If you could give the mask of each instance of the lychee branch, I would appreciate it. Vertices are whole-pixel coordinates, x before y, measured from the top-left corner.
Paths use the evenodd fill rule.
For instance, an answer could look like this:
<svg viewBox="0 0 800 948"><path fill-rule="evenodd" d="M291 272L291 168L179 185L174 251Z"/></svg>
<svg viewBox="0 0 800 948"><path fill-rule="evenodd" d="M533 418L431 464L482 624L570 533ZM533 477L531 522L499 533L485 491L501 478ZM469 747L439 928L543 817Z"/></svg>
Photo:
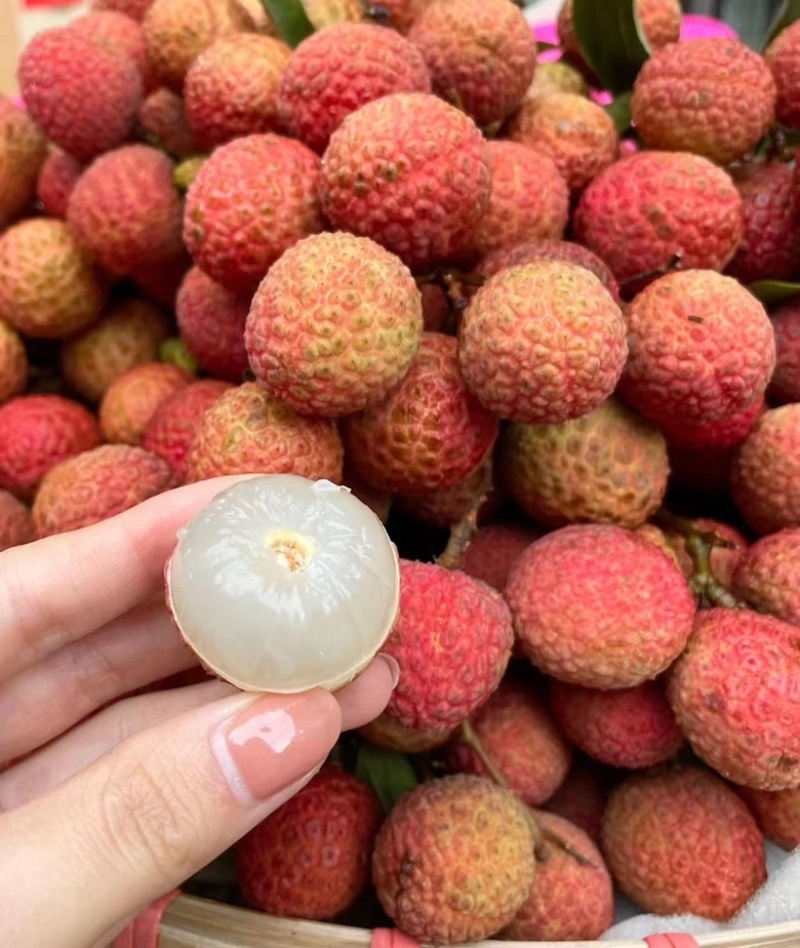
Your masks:
<svg viewBox="0 0 800 948"><path fill-rule="evenodd" d="M633 275L619 282L619 286L622 288L642 281L660 277L679 269L682 261L682 253L676 252L666 263L660 267L647 271Z"/></svg>
<svg viewBox="0 0 800 948"><path fill-rule="evenodd" d="M453 526L445 549L436 561L437 565L452 570L460 568L464 554L477 529L477 520L479 511L492 488L493 478L492 458L490 454L484 462L481 468L482 476L468 504L465 512L460 521Z"/></svg>

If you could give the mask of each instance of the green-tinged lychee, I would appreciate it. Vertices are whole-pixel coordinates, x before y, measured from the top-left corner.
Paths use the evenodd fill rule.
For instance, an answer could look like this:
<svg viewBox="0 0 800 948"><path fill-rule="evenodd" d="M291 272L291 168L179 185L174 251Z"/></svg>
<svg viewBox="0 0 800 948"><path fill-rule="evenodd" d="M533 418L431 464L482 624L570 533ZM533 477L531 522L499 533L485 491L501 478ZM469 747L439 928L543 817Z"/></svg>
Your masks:
<svg viewBox="0 0 800 948"><path fill-rule="evenodd" d="M800 528L781 530L761 538L751 545L738 559L731 580L735 594L759 611L765 612L791 623L800 626L800 588L797 581L800 576Z"/></svg>
<svg viewBox="0 0 800 948"><path fill-rule="evenodd" d="M19 335L14 328L0 318L0 403L4 402L15 395L19 394L24 390L28 376L28 362L25 347Z"/></svg>
<svg viewBox="0 0 800 948"><path fill-rule="evenodd" d="M6 227L20 214L24 211L34 198L37 178L47 155L47 146L45 138L28 113L6 96L0 94L0 228Z"/></svg>
<svg viewBox="0 0 800 948"><path fill-rule="evenodd" d="M173 393L186 386L194 379L191 373L171 363L147 362L135 366L117 377L106 390L99 405L99 421L105 440L111 443L123 443L133 445L141 445L147 425L160 404Z"/></svg>
<svg viewBox="0 0 800 948"><path fill-rule="evenodd" d="M33 525L29 508L8 491L0 489L0 552L30 542L34 537Z"/></svg>

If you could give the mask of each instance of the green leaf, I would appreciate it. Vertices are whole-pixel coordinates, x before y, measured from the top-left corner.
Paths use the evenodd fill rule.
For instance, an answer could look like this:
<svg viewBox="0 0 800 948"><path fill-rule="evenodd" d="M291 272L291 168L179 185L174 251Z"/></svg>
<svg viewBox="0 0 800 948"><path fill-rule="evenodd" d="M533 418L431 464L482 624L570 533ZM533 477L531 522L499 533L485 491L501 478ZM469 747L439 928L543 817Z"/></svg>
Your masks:
<svg viewBox="0 0 800 948"><path fill-rule="evenodd" d="M768 279L754 282L748 286L748 290L767 306L782 303L800 294L800 283Z"/></svg>
<svg viewBox="0 0 800 948"><path fill-rule="evenodd" d="M773 22L768 31L766 40L764 44L765 48L776 38L778 34L800 18L800 0L784 0Z"/></svg>
<svg viewBox="0 0 800 948"><path fill-rule="evenodd" d="M262 4L277 26L281 37L290 47L296 47L303 40L314 32L314 28L306 13L301 0L261 0Z"/></svg>
<svg viewBox="0 0 800 948"><path fill-rule="evenodd" d="M586 61L601 81L605 88L615 94L631 89L636 76L651 53L643 33L636 8L635 0L606 0L602 3L592 0L573 0L573 23L579 46Z"/></svg>
<svg viewBox="0 0 800 948"><path fill-rule="evenodd" d="M630 128L632 119L631 108L631 92L625 92L615 98L610 104L605 107L606 111L615 122L618 131L621 135Z"/></svg>
<svg viewBox="0 0 800 948"><path fill-rule="evenodd" d="M380 749L364 743L360 747L356 764L355 773L373 789L383 805L385 812L389 813L400 798L407 792L415 787L418 782L413 766L406 756L398 752Z"/></svg>

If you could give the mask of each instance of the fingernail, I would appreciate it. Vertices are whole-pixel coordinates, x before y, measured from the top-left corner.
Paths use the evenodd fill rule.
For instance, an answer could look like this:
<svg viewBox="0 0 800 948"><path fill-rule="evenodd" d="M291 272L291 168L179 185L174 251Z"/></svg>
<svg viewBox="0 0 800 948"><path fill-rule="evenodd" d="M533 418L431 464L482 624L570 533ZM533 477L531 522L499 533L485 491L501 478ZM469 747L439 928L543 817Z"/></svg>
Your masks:
<svg viewBox="0 0 800 948"><path fill-rule="evenodd" d="M398 663L394 657L386 653L379 653L378 657L384 660L390 669L392 689L396 688L400 677L400 668Z"/></svg>
<svg viewBox="0 0 800 948"><path fill-rule="evenodd" d="M260 801L279 793L309 773L327 753L329 747L321 748L321 730L327 735L332 715L339 714L335 699L326 691L317 689L298 695L265 695L246 707L216 729L211 738L212 749L235 795L246 804Z"/></svg>

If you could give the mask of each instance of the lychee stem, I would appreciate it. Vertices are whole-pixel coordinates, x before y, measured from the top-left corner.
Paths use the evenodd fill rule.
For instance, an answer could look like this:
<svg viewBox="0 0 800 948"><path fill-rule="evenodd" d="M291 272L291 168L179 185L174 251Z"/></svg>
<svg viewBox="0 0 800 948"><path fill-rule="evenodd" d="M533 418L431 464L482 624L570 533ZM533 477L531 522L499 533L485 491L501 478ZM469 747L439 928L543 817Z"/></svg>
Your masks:
<svg viewBox="0 0 800 948"><path fill-rule="evenodd" d="M510 789L505 778L496 766L490 756L486 751L480 739L468 719L465 719L460 726L460 736L463 742L474 752L488 772L493 781L506 789Z"/></svg>
<svg viewBox="0 0 800 948"><path fill-rule="evenodd" d="M183 193L187 192L197 176L202 166L206 160L206 156L194 156L183 161L173 170L173 181L177 189Z"/></svg>
<svg viewBox="0 0 800 948"><path fill-rule="evenodd" d="M655 278L663 276L675 270L680 269L680 265L682 261L682 253L676 252L663 266L631 276L619 282L620 287L624 287L642 280Z"/></svg>
<svg viewBox="0 0 800 948"><path fill-rule="evenodd" d="M479 511L492 488L492 458L490 453L481 467L481 478L468 504L465 512L460 521L453 526L445 550L436 560L436 564L450 570L460 569L465 552L477 529L477 519Z"/></svg>

